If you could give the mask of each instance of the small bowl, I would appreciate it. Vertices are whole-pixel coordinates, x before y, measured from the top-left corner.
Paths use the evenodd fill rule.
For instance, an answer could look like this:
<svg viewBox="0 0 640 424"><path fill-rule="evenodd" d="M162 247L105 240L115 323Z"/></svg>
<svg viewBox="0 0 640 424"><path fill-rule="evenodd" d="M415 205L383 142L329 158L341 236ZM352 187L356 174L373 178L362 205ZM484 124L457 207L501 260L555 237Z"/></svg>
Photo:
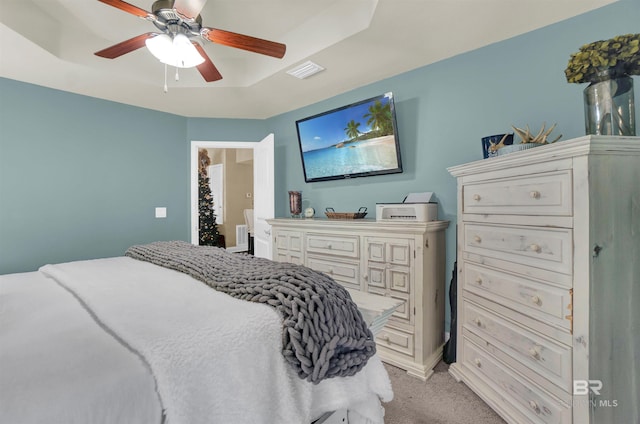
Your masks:
<svg viewBox="0 0 640 424"><path fill-rule="evenodd" d="M498 155L499 156L500 156L518 151L529 149L540 146L543 144L535 143L521 143L519 144L511 145L503 147L497 151Z"/></svg>

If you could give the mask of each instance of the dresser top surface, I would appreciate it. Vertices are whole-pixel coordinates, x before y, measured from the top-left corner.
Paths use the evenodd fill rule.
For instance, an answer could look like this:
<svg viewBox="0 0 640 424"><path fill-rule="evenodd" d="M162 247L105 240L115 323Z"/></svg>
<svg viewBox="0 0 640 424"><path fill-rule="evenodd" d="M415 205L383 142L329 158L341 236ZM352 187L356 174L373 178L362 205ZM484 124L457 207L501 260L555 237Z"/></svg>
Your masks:
<svg viewBox="0 0 640 424"><path fill-rule="evenodd" d="M273 218L266 221L272 225L284 225L289 227L308 228L318 227L335 229L344 228L355 229L359 228L364 229L370 228L381 229L390 229L394 231L403 230L435 231L446 229L449 225L449 221L436 221L420 222L400 220L396 221L379 221L373 218L361 219L338 219L316 218Z"/></svg>
<svg viewBox="0 0 640 424"><path fill-rule="evenodd" d="M450 174L456 177L478 172L482 172L533 164L552 160L563 159L586 155L637 155L640 160L640 137L606 136L595 136L591 135L563 141L511 153L501 156L484 159L446 168Z"/></svg>

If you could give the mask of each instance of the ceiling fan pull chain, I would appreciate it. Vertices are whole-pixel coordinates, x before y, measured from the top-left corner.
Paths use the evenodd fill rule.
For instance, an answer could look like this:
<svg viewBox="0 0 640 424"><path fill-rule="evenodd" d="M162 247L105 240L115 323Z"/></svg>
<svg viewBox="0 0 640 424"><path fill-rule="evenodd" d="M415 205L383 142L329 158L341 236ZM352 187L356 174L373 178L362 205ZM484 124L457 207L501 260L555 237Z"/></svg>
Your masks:
<svg viewBox="0 0 640 424"><path fill-rule="evenodd" d="M176 67L175 80L175 81L179 81L179 72L178 74L179 69L180 68Z"/></svg>
<svg viewBox="0 0 640 424"><path fill-rule="evenodd" d="M167 64L164 64L164 93L166 93L168 92L167 79Z"/></svg>

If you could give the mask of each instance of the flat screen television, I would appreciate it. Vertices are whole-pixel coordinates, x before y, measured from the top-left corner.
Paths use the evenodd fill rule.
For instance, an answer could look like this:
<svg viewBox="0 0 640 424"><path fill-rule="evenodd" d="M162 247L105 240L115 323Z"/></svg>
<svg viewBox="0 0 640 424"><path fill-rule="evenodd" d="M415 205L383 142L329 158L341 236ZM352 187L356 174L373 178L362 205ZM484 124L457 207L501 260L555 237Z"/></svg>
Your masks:
<svg viewBox="0 0 640 424"><path fill-rule="evenodd" d="M402 167L393 96L391 92L296 121L297 131L302 163L306 182L312 182L370 176L383 174L402 173Z"/></svg>

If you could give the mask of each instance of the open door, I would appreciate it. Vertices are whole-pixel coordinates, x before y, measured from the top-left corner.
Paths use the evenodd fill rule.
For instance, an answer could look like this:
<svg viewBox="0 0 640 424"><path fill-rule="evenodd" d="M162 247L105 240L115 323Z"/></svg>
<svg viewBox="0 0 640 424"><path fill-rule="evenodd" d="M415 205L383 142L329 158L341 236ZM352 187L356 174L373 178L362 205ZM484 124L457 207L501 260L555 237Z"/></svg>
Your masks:
<svg viewBox="0 0 640 424"><path fill-rule="evenodd" d="M271 227L266 220L273 218L275 214L274 185L274 135L270 134L254 147L254 256L272 259L272 244Z"/></svg>
<svg viewBox="0 0 640 424"><path fill-rule="evenodd" d="M271 229L266 220L274 217L275 212L274 187L274 136L272 133L259 143L253 142L221 141L191 141L191 150L191 242L196 245L199 241L198 218L198 148L217 149L253 149L253 172L254 184L253 191L254 223L254 234L255 255L271 259L272 255L271 238Z"/></svg>

